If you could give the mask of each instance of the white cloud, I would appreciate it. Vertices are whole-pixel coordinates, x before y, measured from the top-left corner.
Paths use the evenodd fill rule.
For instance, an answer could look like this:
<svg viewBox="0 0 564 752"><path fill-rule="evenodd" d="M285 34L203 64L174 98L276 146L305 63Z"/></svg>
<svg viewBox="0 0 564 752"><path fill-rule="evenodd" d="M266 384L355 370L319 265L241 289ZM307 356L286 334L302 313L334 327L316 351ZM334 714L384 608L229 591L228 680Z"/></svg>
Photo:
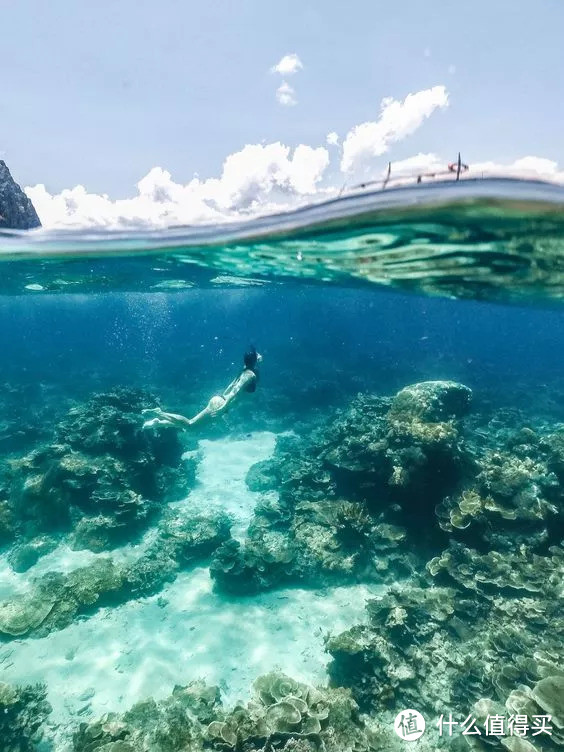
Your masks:
<svg viewBox="0 0 564 752"><path fill-rule="evenodd" d="M495 175L505 177L512 177L524 179L539 179L564 184L564 169L559 169L557 162L546 158L531 156L527 156L518 159L511 163L507 164L502 164L491 161L472 163L468 174L477 177Z"/></svg>
<svg viewBox="0 0 564 752"><path fill-rule="evenodd" d="M103 228L156 227L231 220L254 214L267 213L324 195L318 186L329 163L329 154L326 148L301 145L294 149L277 142L265 145L259 144L248 145L226 158L220 177L203 180L195 178L186 184L175 183L169 172L159 167L153 168L137 185L137 195L129 199L111 200L108 196L89 193L80 185L57 194L50 194L42 184L24 189L33 203L44 227L99 227Z"/></svg>
<svg viewBox="0 0 564 752"><path fill-rule="evenodd" d="M350 130L343 143L343 151L341 163L341 170L346 173L365 172L372 167L372 160L389 150L392 144L403 139L412 133L438 108L445 108L448 104L448 95L445 86L437 86L410 94L401 102L390 97L382 100L379 120L362 123Z"/></svg>
<svg viewBox="0 0 564 752"><path fill-rule="evenodd" d="M324 147L313 148L306 145L300 145L294 149L293 154L288 146L277 142L266 145L247 145L240 151L228 156L224 163L221 177L218 181L208 180L201 184L211 189L210 196L222 210L242 211L258 207L267 200L285 199L314 193L317 185L329 163L329 154Z"/></svg>
<svg viewBox="0 0 564 752"><path fill-rule="evenodd" d="M328 145L335 146L339 145L339 137L337 133L333 131L332 131L327 134L326 138L326 142Z"/></svg>
<svg viewBox="0 0 564 752"><path fill-rule="evenodd" d="M296 73L304 67L299 57L295 52L284 56L281 59L276 65L271 68L271 73L278 73L284 76L291 75Z"/></svg>
<svg viewBox="0 0 564 752"><path fill-rule="evenodd" d="M26 189L25 191L33 203L44 227L93 227L120 228L149 226L162 227L175 224L216 221L221 219L221 213L201 199L192 183L185 186L173 183L169 173L156 166L137 184L138 194L130 199L112 200L107 196L89 193L81 184L58 194L50 194L42 183Z"/></svg>
<svg viewBox="0 0 564 752"><path fill-rule="evenodd" d="M187 184L174 183L169 172L159 167L153 168L137 185L137 195L128 199L113 201L106 195L91 194L81 185L52 196L42 184L25 189L46 228L61 227L94 227L103 228L154 227L227 221L288 208L336 194L341 186L321 187L320 183L329 164L329 153L326 148L301 145L294 149L277 142L265 145L260 144L248 145L225 159L221 176L205 180L193 179ZM506 164L490 161L471 164L467 177L498 176L546 180L564 184L564 172L555 161L543 157L527 156ZM420 153L403 160L392 161L391 177L410 185L418 174L446 171L451 155L446 158L432 153ZM385 178L387 166L381 165L376 177Z"/></svg>
<svg viewBox="0 0 564 752"><path fill-rule="evenodd" d="M426 173L431 173L447 170L447 163L435 154L431 153L419 153L411 157L397 161L392 161L392 168L391 177L411 177ZM385 171L387 173L387 166Z"/></svg>
<svg viewBox="0 0 564 752"><path fill-rule="evenodd" d="M288 83L284 81L278 88L276 91L276 97L278 102L284 106L293 106L297 104L297 100L295 94L295 90Z"/></svg>
<svg viewBox="0 0 564 752"><path fill-rule="evenodd" d="M463 177L473 178L490 177L502 177L524 179L535 179L564 184L564 170L559 169L557 162L544 158L532 156L527 156L505 164L492 161L471 163L469 171L463 173ZM392 162L391 177L395 184L410 184L419 175L428 176L424 182L428 182L432 175L440 173L439 178L447 176L448 164L453 160L443 158L433 153L420 153L409 158ZM387 165L379 171L375 179L383 179L387 173Z"/></svg>

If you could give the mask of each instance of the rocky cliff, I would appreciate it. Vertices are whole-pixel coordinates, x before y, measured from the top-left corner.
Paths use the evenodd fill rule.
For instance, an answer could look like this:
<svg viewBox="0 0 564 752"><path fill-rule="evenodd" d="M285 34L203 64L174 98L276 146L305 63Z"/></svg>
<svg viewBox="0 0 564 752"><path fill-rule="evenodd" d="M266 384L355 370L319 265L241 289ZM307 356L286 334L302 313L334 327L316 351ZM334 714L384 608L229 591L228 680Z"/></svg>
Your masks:
<svg viewBox="0 0 564 752"><path fill-rule="evenodd" d="M14 181L8 168L4 161L0 160L0 229L29 229L41 226L39 218L31 201L17 183Z"/></svg>

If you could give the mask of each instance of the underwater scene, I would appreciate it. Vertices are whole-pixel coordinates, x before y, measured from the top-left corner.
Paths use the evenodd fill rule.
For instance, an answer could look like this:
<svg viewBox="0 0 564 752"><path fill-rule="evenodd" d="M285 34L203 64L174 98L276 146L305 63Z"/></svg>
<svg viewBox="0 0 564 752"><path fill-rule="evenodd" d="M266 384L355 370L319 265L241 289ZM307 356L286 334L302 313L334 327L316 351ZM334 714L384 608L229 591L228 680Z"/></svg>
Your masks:
<svg viewBox="0 0 564 752"><path fill-rule="evenodd" d="M0 752L367 752L379 750L496 750L548 752L564 748L564 318L564 190L547 184L512 181L465 181L346 194L334 201L247 223L146 232L5 232L0 239Z"/></svg>

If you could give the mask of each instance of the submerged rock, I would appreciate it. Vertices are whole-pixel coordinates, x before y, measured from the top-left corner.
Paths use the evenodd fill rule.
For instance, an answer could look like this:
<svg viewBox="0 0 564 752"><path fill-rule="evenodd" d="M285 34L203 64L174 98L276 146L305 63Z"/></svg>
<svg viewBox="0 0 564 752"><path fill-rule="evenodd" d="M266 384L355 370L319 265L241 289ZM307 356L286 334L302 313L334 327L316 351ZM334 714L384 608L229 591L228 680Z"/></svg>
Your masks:
<svg viewBox="0 0 564 752"><path fill-rule="evenodd" d="M404 388L394 397L390 410L390 414L395 419L416 419L428 422L435 423L463 417L469 412L473 395L469 388L459 383L448 381L428 381L415 384Z"/></svg>
<svg viewBox="0 0 564 752"><path fill-rule="evenodd" d="M8 560L14 571L18 573L23 573L35 565L41 557L53 551L57 545L57 540L49 536L41 536L34 539L28 543L14 546L10 551L8 556Z"/></svg>
<svg viewBox="0 0 564 752"><path fill-rule="evenodd" d="M26 230L41 226L39 218L31 201L20 187L14 180L5 162L0 159L0 229L15 229Z"/></svg>

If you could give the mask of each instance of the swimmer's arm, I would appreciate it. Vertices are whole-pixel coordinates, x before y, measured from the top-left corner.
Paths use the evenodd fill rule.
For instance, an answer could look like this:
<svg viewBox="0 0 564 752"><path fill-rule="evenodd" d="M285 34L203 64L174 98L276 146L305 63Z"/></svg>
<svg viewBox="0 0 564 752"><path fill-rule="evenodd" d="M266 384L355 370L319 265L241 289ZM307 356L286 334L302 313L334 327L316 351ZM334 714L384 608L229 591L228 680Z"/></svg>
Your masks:
<svg viewBox="0 0 564 752"><path fill-rule="evenodd" d="M230 384L223 394L226 403L222 406L221 410L224 410L227 406L247 384L256 378L255 374L251 371L244 371L235 381Z"/></svg>
<svg viewBox="0 0 564 752"><path fill-rule="evenodd" d="M238 376L228 385L222 393L222 397L226 398L226 395L228 395L230 391L234 389L238 382L240 378L240 376Z"/></svg>
<svg viewBox="0 0 564 752"><path fill-rule="evenodd" d="M251 380L256 379L256 375L251 370L245 370L229 384L223 392L222 395L227 401L231 401L245 385L249 383ZM259 363L263 360L263 356L257 352L257 363Z"/></svg>

